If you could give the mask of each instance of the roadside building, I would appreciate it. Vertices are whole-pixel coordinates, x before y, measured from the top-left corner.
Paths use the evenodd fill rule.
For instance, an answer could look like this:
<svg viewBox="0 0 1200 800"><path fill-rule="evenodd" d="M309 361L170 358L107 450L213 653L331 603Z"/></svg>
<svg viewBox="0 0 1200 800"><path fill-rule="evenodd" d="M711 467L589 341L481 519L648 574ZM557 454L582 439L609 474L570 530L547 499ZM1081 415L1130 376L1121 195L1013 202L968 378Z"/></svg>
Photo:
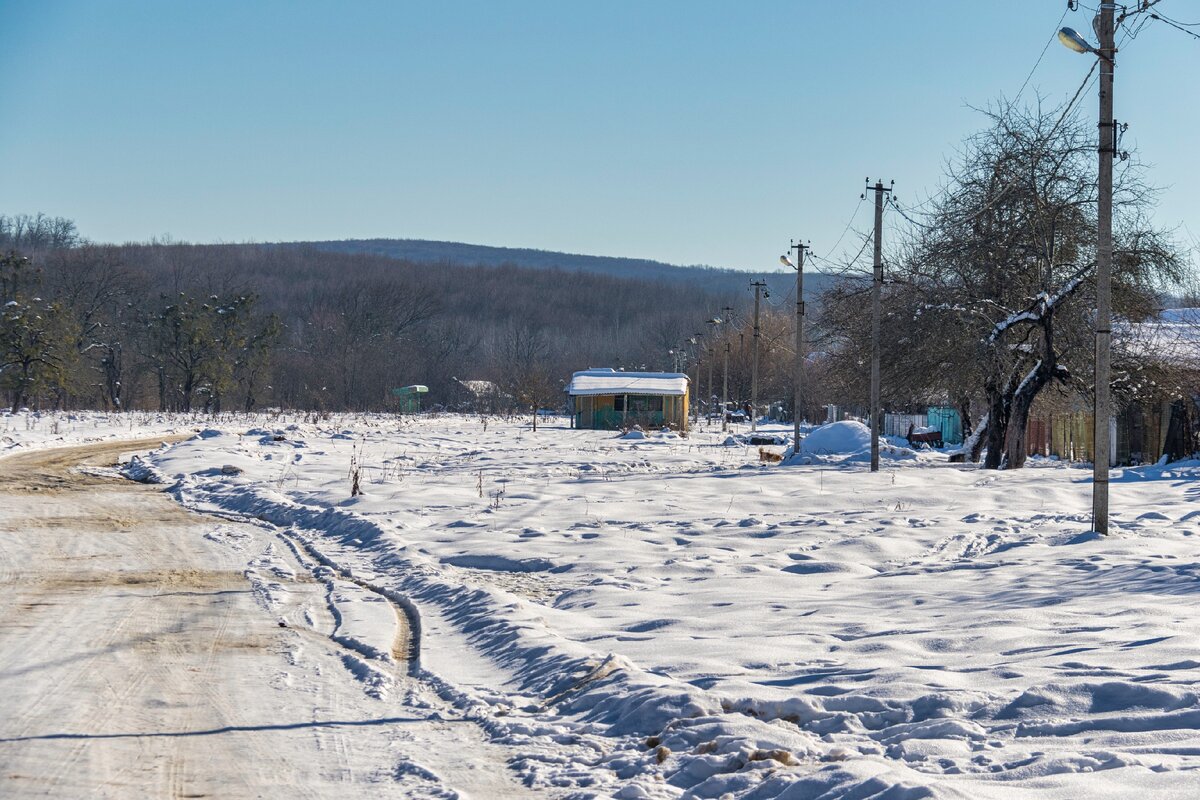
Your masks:
<svg viewBox="0 0 1200 800"><path fill-rule="evenodd" d="M689 377L681 373L643 372L621 372L609 368L576 371L566 389L573 428L618 430L638 424L644 428L659 428L665 426L678 430L686 430L689 399Z"/></svg>

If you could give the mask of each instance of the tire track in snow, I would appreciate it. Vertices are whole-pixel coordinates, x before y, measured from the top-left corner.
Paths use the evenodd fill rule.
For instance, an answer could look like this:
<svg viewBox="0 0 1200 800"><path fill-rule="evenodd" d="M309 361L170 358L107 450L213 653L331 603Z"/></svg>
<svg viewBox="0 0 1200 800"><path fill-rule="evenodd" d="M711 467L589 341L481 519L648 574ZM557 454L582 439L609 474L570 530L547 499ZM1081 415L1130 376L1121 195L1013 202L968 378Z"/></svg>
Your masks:
<svg viewBox="0 0 1200 800"><path fill-rule="evenodd" d="M255 736L240 702L225 694L234 681L224 651L242 646L229 638L236 619L245 623L246 603L233 600L203 619L178 611L209 609L225 587L183 585L193 571L172 569L130 573L126 561L117 560L115 570L100 562L73 563L51 535L41 546L20 522L3 541L40 549L27 583L17 584L22 596L53 598L54 604L17 619L6 633L30 644L1 658L15 672L50 668L62 674L54 681L29 681L5 723L5 745L31 765L8 776L22 783L9 787L14 795L91 796L196 796L260 796L264 779L280 778L290 797L327 797L331 788L284 777L298 773L274 737ZM101 446L22 454L18 475L9 476L0 463L0 496L15 485L27 493L22 503L32 509L41 508L39 498L70 491L68 522L61 541L86 542L98 531L113 531L101 549L110 560L131 552L142 560L172 557L171 537L156 529L158 548L139 555L138 532L125 522L109 527L108 517L83 520L74 511L80 504L103 513L130 503L112 492L156 494L133 502L151 528L164 517L186 519L189 526L176 541L196 540L203 520L150 489L93 476L80 477L81 490L73 483L75 463L135 450L137 445L110 442ZM335 762L306 764L326 781L351 782L365 790L360 736L354 722L329 724L320 706L310 709L312 730ZM432 767L446 776L444 796L455 796L454 783L480 787L478 797L513 797L529 795L513 780L505 762L492 757L483 773L461 779L453 761ZM436 711L417 728L422 749L484 746L481 735L468 735L458 720L440 721ZM317 696L339 709L352 694L348 682L329 683L328 657L309 662ZM416 669L418 650L402 606L387 598L399 625L391 655L404 657L403 669ZM47 636L42 642L20 631L45 627L88 632L86 641ZM195 673L176 697L179 665L190 662ZM96 739L130 742L127 758L111 758L121 751L97 743ZM232 748L239 766L213 759L214 752ZM5 564L24 563L13 548L4 547ZM45 464L49 477L28 474L34 462ZM28 492L30 483L49 487L41 495ZM345 709L356 718L363 710L356 702ZM106 616L82 613L103 606ZM4 519L9 523L27 511L23 510ZM390 747L379 755L395 756ZM159 597L177 595L165 604ZM213 720L198 720L205 711Z"/></svg>
<svg viewBox="0 0 1200 800"><path fill-rule="evenodd" d="M467 785L461 789L455 775L444 775L444 771L401 753L395 774L442 782L419 788L427 793L412 795L434 798L509 797L554 795L553 790L532 788L518 783L509 762L498 757L505 748L492 742L488 731L469 716L464 716L442 696L442 688L430 681L420 662L422 631L421 620L418 609L406 595L356 575L290 529L275 525L265 520L233 512L206 508L203 514L243 524L250 524L273 533L288 546L299 565L318 578L308 559L358 587L382 598L392 606L399 624L392 645L393 669L400 680L409 682L409 698L432 710L438 723L458 747L470 747L477 760L488 761L488 750L499 748L491 757L502 770L498 773L476 769L472 764L466 775ZM312 630L325 642L336 646L358 658L362 654L332 636ZM469 723L471 734L455 723ZM416 765L415 773L408 768Z"/></svg>

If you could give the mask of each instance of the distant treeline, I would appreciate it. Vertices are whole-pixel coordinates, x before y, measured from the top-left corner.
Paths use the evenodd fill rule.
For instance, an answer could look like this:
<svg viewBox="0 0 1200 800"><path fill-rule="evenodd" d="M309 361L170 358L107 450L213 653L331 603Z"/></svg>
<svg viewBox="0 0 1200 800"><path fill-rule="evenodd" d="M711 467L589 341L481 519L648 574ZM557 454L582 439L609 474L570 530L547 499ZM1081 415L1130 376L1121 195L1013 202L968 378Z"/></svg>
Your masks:
<svg viewBox="0 0 1200 800"><path fill-rule="evenodd" d="M461 381L491 381L510 403L557 405L571 371L594 366L667 369L678 363L680 345L729 305L745 306L745 291L719 293L680 281L648 280L550 268L419 263L381 255L334 252L319 246L146 244L97 246L80 240L71 221L46 217L0 217L0 251L6 252L0 282L5 307L0 384L12 406L207 409L264 407L362 410L392 407L391 388L416 383L429 385L428 402L466 408L475 399Z"/></svg>
<svg viewBox="0 0 1200 800"><path fill-rule="evenodd" d="M421 263L490 266L518 265L522 267L582 272L670 284L682 283L720 294L745 295L750 280L764 280L770 291L784 295L794 282L794 273L786 270L751 272L700 265L680 266L647 259L586 255L526 248L510 248L441 241L405 239L370 239L314 242L305 244L328 252L364 253ZM815 296L832 285L833 277L810 271L808 291Z"/></svg>

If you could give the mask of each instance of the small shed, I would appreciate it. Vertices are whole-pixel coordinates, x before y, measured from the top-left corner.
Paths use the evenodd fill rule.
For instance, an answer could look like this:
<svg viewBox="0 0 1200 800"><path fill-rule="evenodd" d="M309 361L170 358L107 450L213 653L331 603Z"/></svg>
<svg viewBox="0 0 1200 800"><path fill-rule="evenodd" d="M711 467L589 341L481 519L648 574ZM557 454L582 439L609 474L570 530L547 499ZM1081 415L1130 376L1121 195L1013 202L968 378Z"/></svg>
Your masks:
<svg viewBox="0 0 1200 800"><path fill-rule="evenodd" d="M576 371L566 389L573 427L589 429L618 429L636 424L646 427L661 427L666 425L679 430L686 430L689 398L689 377L681 373L645 372L624 372L608 368Z"/></svg>
<svg viewBox="0 0 1200 800"><path fill-rule="evenodd" d="M398 400L400 413L417 413L420 409L420 395L428 392L428 388L423 385L410 385L405 387L393 388L392 393Z"/></svg>

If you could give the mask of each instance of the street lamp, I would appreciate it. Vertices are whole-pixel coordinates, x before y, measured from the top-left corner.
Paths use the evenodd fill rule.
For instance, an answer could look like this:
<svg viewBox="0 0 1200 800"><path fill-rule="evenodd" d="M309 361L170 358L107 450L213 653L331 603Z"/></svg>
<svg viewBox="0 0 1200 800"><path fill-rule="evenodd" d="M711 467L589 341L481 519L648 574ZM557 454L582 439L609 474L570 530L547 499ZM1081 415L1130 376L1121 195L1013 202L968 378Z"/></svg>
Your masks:
<svg viewBox="0 0 1200 800"><path fill-rule="evenodd" d="M1093 456L1093 530L1102 535L1108 533L1111 394L1111 299L1113 162L1116 155L1113 114L1114 42L1114 3L1102 1L1094 26L1099 39L1099 47L1094 47L1072 28L1062 28L1058 34L1059 41L1074 52L1094 54L1100 58L1099 107L1099 139L1098 204L1096 266L1097 303L1095 329Z"/></svg>
<svg viewBox="0 0 1200 800"><path fill-rule="evenodd" d="M1090 45L1090 43L1081 35L1073 29L1069 27L1064 27L1058 31L1058 38L1063 45L1072 50L1078 53L1091 53L1100 54L1098 50Z"/></svg>

